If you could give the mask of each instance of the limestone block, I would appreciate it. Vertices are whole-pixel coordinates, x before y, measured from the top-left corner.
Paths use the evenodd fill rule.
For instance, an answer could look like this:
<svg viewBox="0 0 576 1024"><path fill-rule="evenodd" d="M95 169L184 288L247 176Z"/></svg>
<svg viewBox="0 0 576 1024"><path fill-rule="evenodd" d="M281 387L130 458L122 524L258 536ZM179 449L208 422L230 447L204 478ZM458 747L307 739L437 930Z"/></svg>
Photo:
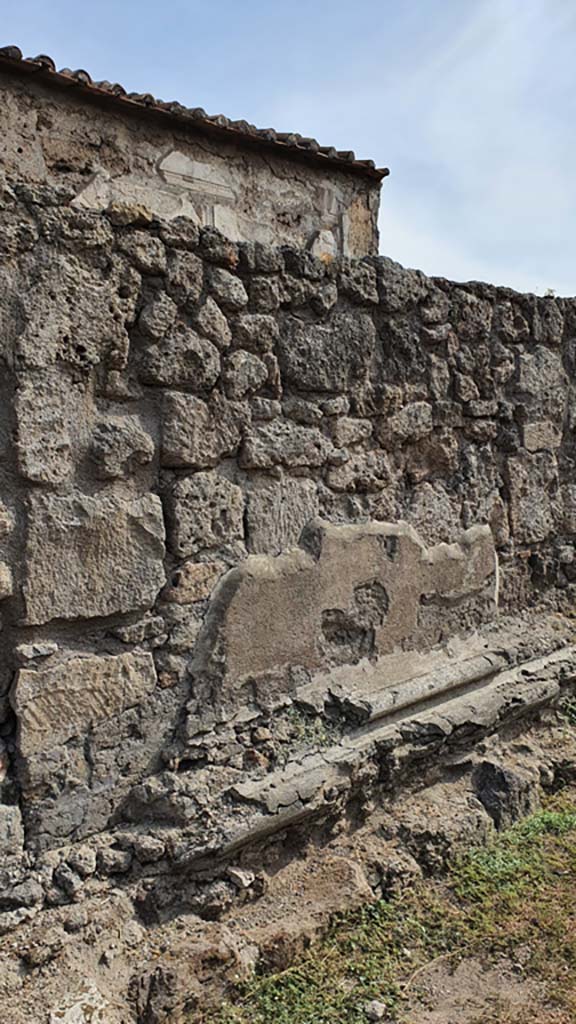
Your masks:
<svg viewBox="0 0 576 1024"><path fill-rule="evenodd" d="M173 325L178 311L175 302L164 292L160 292L153 300L145 306L138 320L138 327L143 334L155 339L161 339Z"/></svg>
<svg viewBox="0 0 576 1024"><path fill-rule="evenodd" d="M295 396L293 396L283 401L282 408L285 416L293 420L298 423L311 426L321 423L323 416L322 411L317 404Z"/></svg>
<svg viewBox="0 0 576 1024"><path fill-rule="evenodd" d="M25 664L36 659L41 659L49 657L57 652L59 648L57 643L52 641L37 642L20 644L15 648L15 653L17 660L20 664Z"/></svg>
<svg viewBox="0 0 576 1024"><path fill-rule="evenodd" d="M280 402L276 400L263 398L258 395L251 400L250 408L253 420L260 420L269 421L280 416L282 412L282 406Z"/></svg>
<svg viewBox="0 0 576 1024"><path fill-rule="evenodd" d="M133 263L141 273L153 275L162 275L166 272L167 266L166 250L161 240L146 232L134 230L126 232L118 236L118 247Z"/></svg>
<svg viewBox="0 0 576 1024"><path fill-rule="evenodd" d="M425 482L416 487L411 496L409 509L406 515L407 519L422 537L426 543L434 543L444 541L457 534L460 524L460 502L448 494L444 487L439 483L435 485Z"/></svg>
<svg viewBox="0 0 576 1024"><path fill-rule="evenodd" d="M26 609L24 621L28 624L41 624L57 618L68 619L109 615L151 606L165 581L163 565L164 547L164 531L161 502L157 496L150 494L127 502L112 494L92 497L81 495L58 496L38 493L29 496L24 593Z"/></svg>
<svg viewBox="0 0 576 1024"><path fill-rule="evenodd" d="M169 386L181 386L191 390L200 392L209 390L215 385L220 373L220 358L218 350L213 343L183 325L179 325L176 330L158 343L150 346L144 354L141 363L141 377L144 382L152 385Z"/></svg>
<svg viewBox="0 0 576 1024"><path fill-rule="evenodd" d="M94 984L90 983L79 989L70 993L56 1005L49 1008L49 1024L121 1024L122 1014L109 1000L104 997Z"/></svg>
<svg viewBox="0 0 576 1024"><path fill-rule="evenodd" d="M373 320L366 314L335 313L327 323L307 324L294 317L288 317L283 326L278 344L280 367L285 381L304 391L335 392L346 392L365 381L375 350L376 338Z"/></svg>
<svg viewBox="0 0 576 1024"><path fill-rule="evenodd" d="M339 277L339 288L355 302L362 304L372 304L378 302L378 297L377 277L375 268L369 264L358 260L342 259L341 264L341 269Z"/></svg>
<svg viewBox="0 0 576 1024"><path fill-rule="evenodd" d="M523 424L523 443L525 448L531 452L535 452L543 450L547 450L551 451L559 447L561 442L561 432L558 426L549 420Z"/></svg>
<svg viewBox="0 0 576 1024"><path fill-rule="evenodd" d="M231 355L227 361L223 375L224 388L228 397L232 399L240 399L251 393L256 391L266 383L268 376L268 370L264 363L255 354L242 350L238 350Z"/></svg>
<svg viewBox="0 0 576 1024"><path fill-rule="evenodd" d="M186 466L199 469L215 466L220 458L233 455L240 444L242 426L248 415L246 407L238 403L230 402L215 392L207 402L195 396L169 391L163 398L163 411L164 419L162 449L162 463L167 466Z"/></svg>
<svg viewBox="0 0 576 1024"><path fill-rule="evenodd" d="M561 355L557 352L549 349L542 345L538 345L533 351L521 353L519 360L518 387L528 400L531 409L537 409L554 417L561 417L568 383L568 379L563 366Z"/></svg>
<svg viewBox="0 0 576 1024"><path fill-rule="evenodd" d="M330 312L336 304L338 300L338 290L336 285L333 281L328 281L320 287L316 294L311 297L311 304L314 310L321 315Z"/></svg>
<svg viewBox="0 0 576 1024"><path fill-rule="evenodd" d="M21 755L25 757L55 748L65 743L72 737L85 735L94 724L117 715L144 700L156 688L156 674L152 656L147 653L131 653L115 656L90 656L71 658L52 667L39 670L22 669L17 676L11 699L18 722L18 744Z"/></svg>
<svg viewBox="0 0 576 1024"><path fill-rule="evenodd" d="M16 433L16 450L19 469L23 476L32 482L54 484L63 483L73 472L73 438L78 440L90 415L90 401L83 386L72 381L60 370L45 369L41 372L30 372L22 376L15 397Z"/></svg>
<svg viewBox="0 0 576 1024"><path fill-rule="evenodd" d="M376 450L367 452L358 452L350 456L343 465L330 467L326 475L326 483L331 489L339 492L368 493L380 491L392 480L392 474L388 457L384 452Z"/></svg>
<svg viewBox="0 0 576 1024"><path fill-rule="evenodd" d="M272 350L279 335L279 326L275 317L259 313L253 314L244 314L236 318L234 329L234 336L244 348L259 354Z"/></svg>
<svg viewBox="0 0 576 1024"><path fill-rule="evenodd" d="M202 291L204 276L204 268L201 259L193 253L185 251L171 253L169 257L167 279L167 288L171 297L180 305L188 309L192 309L198 301Z"/></svg>
<svg viewBox="0 0 576 1024"><path fill-rule="evenodd" d="M264 314L272 313L279 308L281 300L279 283L275 278L267 277L252 277L250 284L250 301L252 309Z"/></svg>
<svg viewBox="0 0 576 1024"><path fill-rule="evenodd" d="M82 878L88 878L96 872L97 861L95 849L87 845L73 847L68 855L67 862L73 870Z"/></svg>
<svg viewBox="0 0 576 1024"><path fill-rule="evenodd" d="M208 296L198 312L195 321L196 326L201 334L210 340L221 350L229 346L232 339L232 333L226 317L212 297Z"/></svg>
<svg viewBox="0 0 576 1024"><path fill-rule="evenodd" d="M463 533L459 542L427 548L408 524L367 523L360 525L335 526L316 519L304 532L300 546L275 558L254 554L224 576L208 612L192 666L193 673L221 671L225 697L231 698L242 681L284 670L289 666L301 666L310 671L334 664L355 663L365 656L376 657L399 648L416 649L430 633L429 615L431 608L440 623L450 607L471 602L477 617L493 615L497 578L494 544L489 527L475 527ZM422 606L428 610L421 625Z"/></svg>
<svg viewBox="0 0 576 1024"><path fill-rule="evenodd" d="M437 402L447 399L449 394L451 378L450 377L450 369L445 358L434 353L430 353L428 357L430 396Z"/></svg>
<svg viewBox="0 0 576 1024"><path fill-rule="evenodd" d="M244 508L244 498L240 488L215 472L202 472L177 480L168 496L170 546L178 557L185 558L204 550L218 547L243 540L244 530L243 518Z"/></svg>
<svg viewBox="0 0 576 1024"><path fill-rule="evenodd" d="M238 277L226 270L218 267L213 269L210 276L210 288L213 295L219 305L226 309L234 311L243 309L248 303L248 295L242 281Z"/></svg>
<svg viewBox="0 0 576 1024"><path fill-rule="evenodd" d="M511 457L507 464L507 472L510 497L510 518L512 537L519 543L536 543L544 540L555 531L563 513L561 500L558 491L558 465L554 453L542 452Z"/></svg>
<svg viewBox="0 0 576 1024"><path fill-rule="evenodd" d="M333 445L318 429L297 425L290 421L276 419L268 423L254 427L247 432L241 452L241 465L245 467L265 469L281 465L294 468L301 467L318 467L324 465L333 456Z"/></svg>
<svg viewBox="0 0 576 1024"><path fill-rule="evenodd" d="M343 417L335 421L332 432L332 436L335 443L340 447L345 447L365 441L371 436L373 427L371 421L363 419L356 419L348 417Z"/></svg>
<svg viewBox="0 0 576 1024"><path fill-rule="evenodd" d="M36 263L32 266L29 277L21 281L19 298L20 318L24 326L16 341L16 352L20 365L31 369L48 367L63 363L85 373L106 360L112 352L127 348L129 341L126 329L123 302L119 294L119 282L115 275L105 276L70 254L60 254L55 246L39 244L35 251Z"/></svg>
<svg viewBox="0 0 576 1024"><path fill-rule="evenodd" d="M277 554L297 544L304 527L317 516L319 508L317 489L315 482L301 478L284 477L278 481L264 476L251 482L247 497L246 527L247 531L247 548L251 553L262 554Z"/></svg>
<svg viewBox="0 0 576 1024"><path fill-rule="evenodd" d="M122 478L130 475L140 467L151 462L155 450L154 441L137 416L110 416L100 421L95 427L90 452L98 476L104 479Z"/></svg>
<svg viewBox="0 0 576 1024"><path fill-rule="evenodd" d="M381 423L379 430L379 436L383 443L387 442L398 443L416 442L429 435L433 429L433 422L432 407L428 402L411 402L393 416Z"/></svg>

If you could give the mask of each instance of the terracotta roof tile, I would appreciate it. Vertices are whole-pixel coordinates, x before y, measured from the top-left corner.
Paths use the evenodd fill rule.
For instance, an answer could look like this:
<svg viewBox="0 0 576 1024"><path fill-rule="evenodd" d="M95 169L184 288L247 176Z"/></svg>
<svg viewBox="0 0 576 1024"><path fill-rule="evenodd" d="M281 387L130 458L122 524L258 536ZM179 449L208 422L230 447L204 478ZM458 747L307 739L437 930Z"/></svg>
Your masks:
<svg viewBox="0 0 576 1024"><path fill-rule="evenodd" d="M155 113L166 116L180 123L194 121L194 127L207 133L251 143L282 150L285 156L291 156L317 164L324 163L379 180L389 174L388 168L377 169L372 160L357 160L353 151L338 151L333 147L321 146L315 139L303 137L297 133L282 133L270 128L259 129L244 120L231 120L223 115L209 115L201 108L188 108L176 101L164 102L147 93L127 93L122 85L106 81L94 82L85 70L58 69L50 56L42 54L32 58L24 58L20 49L15 46L0 47L0 69L22 74L33 74L49 85L78 88L80 94L93 100L116 105L133 114Z"/></svg>

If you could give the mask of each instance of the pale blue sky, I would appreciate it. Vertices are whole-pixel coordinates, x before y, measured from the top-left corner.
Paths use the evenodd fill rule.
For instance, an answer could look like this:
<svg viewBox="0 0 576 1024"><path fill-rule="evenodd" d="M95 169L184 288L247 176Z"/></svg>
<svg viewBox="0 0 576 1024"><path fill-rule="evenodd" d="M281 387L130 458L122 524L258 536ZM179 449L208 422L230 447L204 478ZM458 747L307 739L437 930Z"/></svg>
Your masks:
<svg viewBox="0 0 576 1024"><path fill-rule="evenodd" d="M293 0L281 4L263 0L166 0L163 4L150 0L0 0L2 42L18 44L28 57L45 51L61 66L84 67L93 77L119 81L127 87L277 129L297 131L392 168L382 195L381 251L407 265L459 280L475 278L540 292L551 287L561 294L576 294L576 0Z"/></svg>

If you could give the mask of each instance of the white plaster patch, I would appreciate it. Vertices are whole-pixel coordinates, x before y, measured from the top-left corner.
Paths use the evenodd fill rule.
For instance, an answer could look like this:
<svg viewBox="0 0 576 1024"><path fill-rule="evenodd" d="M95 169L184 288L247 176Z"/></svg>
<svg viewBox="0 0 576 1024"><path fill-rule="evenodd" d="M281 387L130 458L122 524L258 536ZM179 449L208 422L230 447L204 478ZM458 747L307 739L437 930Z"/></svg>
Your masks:
<svg viewBox="0 0 576 1024"><path fill-rule="evenodd" d="M115 202L142 205L158 218L169 220L185 216L200 225L201 219L189 196L181 190L175 189L167 185L159 178L154 179L149 182L143 182L130 175L112 178L106 171L100 170L84 189L80 191L72 202L71 206L102 212Z"/></svg>
<svg viewBox="0 0 576 1024"><path fill-rule="evenodd" d="M236 201L237 196L229 181L229 175L218 167L205 162L194 160L181 152L174 150L159 162L159 170L165 181L169 184L185 190L197 196L204 201L218 202L227 201L232 203Z"/></svg>
<svg viewBox="0 0 576 1024"><path fill-rule="evenodd" d="M325 257L335 258L338 253L338 246L335 238L333 232L327 229L323 229L316 235L310 248L313 255L320 258Z"/></svg>

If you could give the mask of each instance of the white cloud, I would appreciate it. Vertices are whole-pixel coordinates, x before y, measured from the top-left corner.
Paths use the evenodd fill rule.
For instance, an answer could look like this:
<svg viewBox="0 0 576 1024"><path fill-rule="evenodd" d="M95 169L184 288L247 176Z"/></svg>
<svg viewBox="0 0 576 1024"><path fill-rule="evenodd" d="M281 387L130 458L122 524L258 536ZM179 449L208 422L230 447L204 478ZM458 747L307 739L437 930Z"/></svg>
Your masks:
<svg viewBox="0 0 576 1024"><path fill-rule="evenodd" d="M576 8L572 0L474 0L464 5L435 4L437 19L422 18L419 37L389 40L380 75L374 66L359 74L360 87L336 95L333 89L313 95L294 94L277 109L277 122L301 125L300 129L345 147L351 145L391 165L393 176L383 190L382 243L388 256L440 275L491 280L525 290L556 289L559 293L576 294L576 185L573 171L576 155L573 125L576 114ZM430 4L420 3L421 14L430 13Z"/></svg>

